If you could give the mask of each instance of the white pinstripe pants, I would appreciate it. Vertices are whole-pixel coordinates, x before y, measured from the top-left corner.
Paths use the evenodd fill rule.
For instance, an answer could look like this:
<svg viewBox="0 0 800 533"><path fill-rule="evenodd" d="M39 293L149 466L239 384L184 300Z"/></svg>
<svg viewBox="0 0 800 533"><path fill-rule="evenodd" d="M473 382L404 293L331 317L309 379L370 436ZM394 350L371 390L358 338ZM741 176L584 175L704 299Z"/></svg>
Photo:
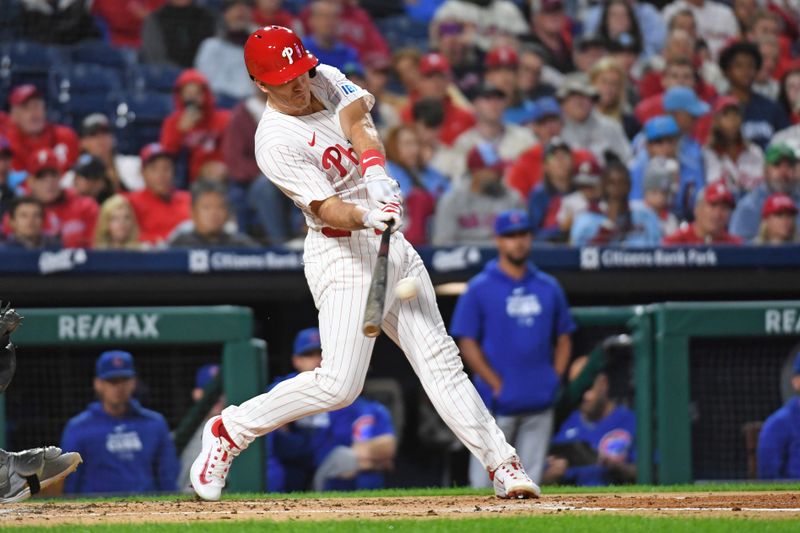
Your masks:
<svg viewBox="0 0 800 533"><path fill-rule="evenodd" d="M327 238L312 229L305 241L305 273L318 311L323 354L321 367L280 383L269 392L253 398L238 406L229 406L222 413L224 425L237 445L244 448L256 438L299 418L346 406L356 399L363 387L374 343L360 332L363 313L380 238L367 231L354 232L351 237ZM436 302L432 284L420 256L398 231L392 236L389 259L386 308L382 330L403 350L437 411L450 428L487 469L493 469L516 454L465 374L457 346L447 333ZM420 284L419 297L404 302L395 298L392 289L399 279L408 276L418 277Z"/></svg>

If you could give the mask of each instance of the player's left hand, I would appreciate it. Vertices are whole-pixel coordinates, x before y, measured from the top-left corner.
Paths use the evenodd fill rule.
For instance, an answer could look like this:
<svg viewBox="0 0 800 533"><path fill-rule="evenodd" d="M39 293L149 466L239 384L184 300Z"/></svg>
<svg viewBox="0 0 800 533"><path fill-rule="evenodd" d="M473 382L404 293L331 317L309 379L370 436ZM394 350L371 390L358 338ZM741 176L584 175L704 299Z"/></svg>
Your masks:
<svg viewBox="0 0 800 533"><path fill-rule="evenodd" d="M391 222L391 232L393 233L399 229L403 222L403 209L399 197L394 200L384 204L383 206L366 212L363 218L363 223L365 227L375 229L380 232L386 231L388 227L389 222Z"/></svg>
<svg viewBox="0 0 800 533"><path fill-rule="evenodd" d="M402 198L400 188L396 180L387 175L384 167L378 165L374 165L367 168L364 174L364 178L369 196L374 200L382 204L394 202Z"/></svg>

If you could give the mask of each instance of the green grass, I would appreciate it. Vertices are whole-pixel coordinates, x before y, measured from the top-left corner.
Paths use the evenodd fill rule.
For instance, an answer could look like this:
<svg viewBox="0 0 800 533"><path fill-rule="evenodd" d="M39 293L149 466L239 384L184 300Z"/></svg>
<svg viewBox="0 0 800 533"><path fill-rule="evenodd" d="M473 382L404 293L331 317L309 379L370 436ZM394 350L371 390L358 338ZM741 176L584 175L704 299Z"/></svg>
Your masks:
<svg viewBox="0 0 800 533"><path fill-rule="evenodd" d="M707 484L696 484L661 486L643 485L629 485L610 487L590 487L556 486L542 488L544 495L623 493L708 492L767 491L800 491L800 483L709 483ZM392 497L461 496L477 496L494 494L491 490L478 490L467 487L458 487L454 488L430 488L388 489L350 492L298 493L283 494L273 493L242 493L225 495L223 499L232 501L249 500L284 499ZM194 497L186 495L157 495L151 496L88 498L70 499L76 502L101 502L146 501L188 501Z"/></svg>
<svg viewBox="0 0 800 533"><path fill-rule="evenodd" d="M718 533L770 533L797 532L798 524L790 520L721 519L698 518L692 519L599 515L558 515L560 516L505 517L452 520L436 519L427 520L357 521L316 522L312 521L296 522L245 521L237 522L200 522L169 524L153 524L85 526L58 526L51 528L21 527L8 528L8 531L58 533L62 532L77 533L83 532L92 533L106 532L121 533L176 533L184 531L210 533L242 533L266 531L280 533L350 533L373 532L402 533L435 533L512 532L519 533L531 531L538 533L552 532L557 533L627 533L631 532L668 533L684 531Z"/></svg>

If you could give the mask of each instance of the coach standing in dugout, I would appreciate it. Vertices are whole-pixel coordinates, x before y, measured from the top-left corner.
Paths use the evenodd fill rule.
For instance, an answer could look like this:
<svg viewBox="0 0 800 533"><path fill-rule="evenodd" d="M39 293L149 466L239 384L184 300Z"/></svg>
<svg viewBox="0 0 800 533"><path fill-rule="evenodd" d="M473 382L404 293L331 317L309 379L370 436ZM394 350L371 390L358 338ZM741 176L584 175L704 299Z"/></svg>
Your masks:
<svg viewBox="0 0 800 533"><path fill-rule="evenodd" d="M106 351L97 359L94 386L99 401L91 403L85 411L72 418L65 427L62 438L62 448L80 452L85 459L84 467L65 482L65 493L90 494L138 494L148 492L176 492L179 467L174 445L163 415L143 407L132 397L136 386L136 375L132 354L122 351Z"/></svg>
<svg viewBox="0 0 800 533"><path fill-rule="evenodd" d="M516 449L535 483L540 480L553 423L553 403L569 361L571 349L571 334L576 328L563 290L554 278L540 271L529 261L532 244L532 235L529 219L524 211L512 210L501 213L496 219L495 230L498 259L488 263L482 272L471 280L466 291L458 300L451 325L451 334L456 337L464 360L472 371L475 386L485 403L490 408L507 439ZM485 473L478 461L470 460L470 481L473 488L487 487Z"/></svg>

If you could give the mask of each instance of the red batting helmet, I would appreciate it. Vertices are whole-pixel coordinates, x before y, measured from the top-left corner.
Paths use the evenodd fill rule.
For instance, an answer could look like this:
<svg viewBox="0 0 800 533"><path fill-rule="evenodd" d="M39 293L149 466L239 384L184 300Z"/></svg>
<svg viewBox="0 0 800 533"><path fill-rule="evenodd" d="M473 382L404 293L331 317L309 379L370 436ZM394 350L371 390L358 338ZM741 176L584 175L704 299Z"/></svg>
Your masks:
<svg viewBox="0 0 800 533"><path fill-rule="evenodd" d="M306 50L299 37L290 29L280 26L273 25L258 29L249 36L244 48L244 57L246 66L251 78L269 85L281 85L294 79L315 67L319 61L315 56Z"/></svg>

